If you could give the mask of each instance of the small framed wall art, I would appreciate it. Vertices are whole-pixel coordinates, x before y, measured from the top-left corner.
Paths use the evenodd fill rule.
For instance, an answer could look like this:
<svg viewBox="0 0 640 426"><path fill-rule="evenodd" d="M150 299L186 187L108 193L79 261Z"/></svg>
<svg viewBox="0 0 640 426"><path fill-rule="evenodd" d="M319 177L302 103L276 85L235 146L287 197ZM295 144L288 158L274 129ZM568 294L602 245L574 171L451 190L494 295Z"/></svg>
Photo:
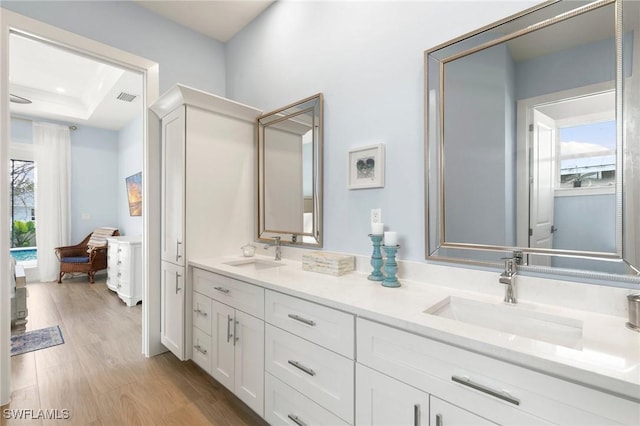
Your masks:
<svg viewBox="0 0 640 426"><path fill-rule="evenodd" d="M377 144L375 145L360 147L349 150L348 159L348 189L359 189L384 187L384 171L385 161L384 144Z"/></svg>

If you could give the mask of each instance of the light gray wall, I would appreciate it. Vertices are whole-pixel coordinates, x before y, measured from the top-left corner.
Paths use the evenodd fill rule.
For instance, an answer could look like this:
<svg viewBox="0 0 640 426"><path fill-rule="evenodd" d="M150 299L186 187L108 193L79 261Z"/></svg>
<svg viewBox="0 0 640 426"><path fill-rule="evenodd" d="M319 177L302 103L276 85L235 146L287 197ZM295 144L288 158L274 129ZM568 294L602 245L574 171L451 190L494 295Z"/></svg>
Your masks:
<svg viewBox="0 0 640 426"><path fill-rule="evenodd" d="M444 114L444 154L445 218L445 240L451 242L502 245L510 245L513 241L513 216L514 146L512 105L513 65L506 45L499 45L445 64L445 92L447 96Z"/></svg>
<svg viewBox="0 0 640 426"><path fill-rule="evenodd" d="M269 111L319 92L325 94L325 116L324 151L325 167L324 192L325 249L366 255L371 253L369 217L371 208L382 207L383 221L387 228L398 232L401 246L399 257L403 259L424 260L424 241L423 60L424 50L535 4L531 1L499 2L453 2L276 2L227 44L227 95L233 99ZM347 157L349 148L386 143L386 184L384 189L347 190Z"/></svg>
<svg viewBox="0 0 640 426"><path fill-rule="evenodd" d="M118 199L117 203L118 213L118 226L122 235L142 235L142 216L130 216L125 180L125 178L142 171L143 159L143 147L142 116L139 116L118 132L118 178L117 185Z"/></svg>
<svg viewBox="0 0 640 426"><path fill-rule="evenodd" d="M225 68L224 45L218 41L186 28L129 1L13 1L2 0L1 7L15 12L135 54L159 63L160 93L166 91L175 83L180 83L223 96L225 95Z"/></svg>
<svg viewBox="0 0 640 426"><path fill-rule="evenodd" d="M78 243L98 226L118 226L118 193L117 189L118 179L118 133L114 131L79 125L77 130L70 132L71 140L71 243ZM32 124L28 121L11 119L11 139L27 143L33 140Z"/></svg>

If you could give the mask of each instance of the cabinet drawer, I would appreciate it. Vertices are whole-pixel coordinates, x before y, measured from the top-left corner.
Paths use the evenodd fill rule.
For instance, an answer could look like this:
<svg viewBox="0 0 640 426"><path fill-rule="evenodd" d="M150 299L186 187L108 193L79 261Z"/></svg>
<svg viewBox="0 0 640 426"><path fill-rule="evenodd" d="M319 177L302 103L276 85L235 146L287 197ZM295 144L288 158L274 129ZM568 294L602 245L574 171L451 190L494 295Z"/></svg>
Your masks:
<svg viewBox="0 0 640 426"><path fill-rule="evenodd" d="M212 310L212 303L210 298L194 291L193 296L193 325L206 334L211 335L211 330L212 318L211 314Z"/></svg>
<svg viewBox="0 0 640 426"><path fill-rule="evenodd" d="M637 403L525 368L370 321L357 318L357 346L358 362L425 391L458 406L501 424L540 424L546 422L536 416L542 416L547 422L569 425L640 424L640 413Z"/></svg>
<svg viewBox="0 0 640 426"><path fill-rule="evenodd" d="M270 374L265 372L265 418L270 425L292 425L294 426L302 424L310 426L322 426L326 425L337 426L346 426L349 424L284 383Z"/></svg>
<svg viewBox="0 0 640 426"><path fill-rule="evenodd" d="M298 336L327 348L351 359L354 358L355 333L354 316L337 310L276 292L267 290L265 294L265 321L290 332Z"/></svg>
<svg viewBox="0 0 640 426"><path fill-rule="evenodd" d="M199 329L194 327L193 332L193 353L192 357L193 361L209 374L211 369L211 337Z"/></svg>
<svg viewBox="0 0 640 426"><path fill-rule="evenodd" d="M194 290L197 292L259 318L264 320L264 288L250 284L197 268L193 268L193 280Z"/></svg>
<svg viewBox="0 0 640 426"><path fill-rule="evenodd" d="M353 423L354 401L354 362L340 355L270 325L266 323L265 330L265 369L273 375L349 423Z"/></svg>
<svg viewBox="0 0 640 426"><path fill-rule="evenodd" d="M118 244L117 253L117 255L118 259L124 263L127 262L131 255L131 246L128 244Z"/></svg>

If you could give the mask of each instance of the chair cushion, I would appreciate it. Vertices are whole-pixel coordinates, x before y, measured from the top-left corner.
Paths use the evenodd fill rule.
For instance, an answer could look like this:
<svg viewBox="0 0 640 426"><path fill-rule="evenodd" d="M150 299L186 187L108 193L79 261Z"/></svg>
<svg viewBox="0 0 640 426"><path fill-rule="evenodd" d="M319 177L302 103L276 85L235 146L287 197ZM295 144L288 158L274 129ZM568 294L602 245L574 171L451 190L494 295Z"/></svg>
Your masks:
<svg viewBox="0 0 640 426"><path fill-rule="evenodd" d="M63 257L61 260L61 262L66 263L88 263L89 261L89 257Z"/></svg>

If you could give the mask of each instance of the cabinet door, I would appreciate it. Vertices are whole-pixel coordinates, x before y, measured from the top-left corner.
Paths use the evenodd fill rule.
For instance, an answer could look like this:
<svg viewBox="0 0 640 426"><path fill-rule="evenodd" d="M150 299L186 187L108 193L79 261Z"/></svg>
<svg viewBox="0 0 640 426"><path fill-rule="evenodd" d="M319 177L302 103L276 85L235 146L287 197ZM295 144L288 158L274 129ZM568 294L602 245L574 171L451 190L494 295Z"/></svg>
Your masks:
<svg viewBox="0 0 640 426"><path fill-rule="evenodd" d="M240 311L236 311L234 324L235 358L235 394L259 415L263 417L264 395L264 321Z"/></svg>
<svg viewBox="0 0 640 426"><path fill-rule="evenodd" d="M180 107L162 119L162 163L161 186L161 255L163 260L184 266L184 217L185 195L185 107Z"/></svg>
<svg viewBox="0 0 640 426"><path fill-rule="evenodd" d="M185 296L184 283L184 268L167 262L161 262L161 342L181 360L185 360L184 351L184 312Z"/></svg>
<svg viewBox="0 0 640 426"><path fill-rule="evenodd" d="M484 418L467 411L433 396L430 396L430 424L434 426L483 426L496 425L496 424Z"/></svg>
<svg viewBox="0 0 640 426"><path fill-rule="evenodd" d="M233 330L235 313L233 308L212 299L211 314L211 374L216 380L233 392L234 388L234 339Z"/></svg>
<svg viewBox="0 0 640 426"><path fill-rule="evenodd" d="M356 368L356 425L370 426L386 425L393 426L398 425L427 426L429 422L429 398L428 394L396 380L361 365L357 363Z"/></svg>

